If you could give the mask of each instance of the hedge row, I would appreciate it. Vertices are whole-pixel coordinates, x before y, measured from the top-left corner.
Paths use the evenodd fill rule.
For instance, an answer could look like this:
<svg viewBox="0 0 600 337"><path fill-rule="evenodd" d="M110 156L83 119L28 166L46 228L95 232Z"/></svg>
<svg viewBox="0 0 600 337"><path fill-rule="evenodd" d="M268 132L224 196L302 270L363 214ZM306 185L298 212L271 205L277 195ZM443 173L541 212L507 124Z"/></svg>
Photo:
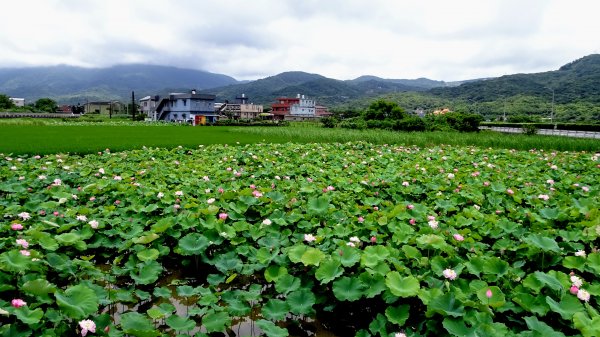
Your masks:
<svg viewBox="0 0 600 337"><path fill-rule="evenodd" d="M531 125L539 129L554 129L561 130L584 131L593 131L600 132L600 124L581 124L559 123L513 123L491 122L484 122L479 125L485 127L508 127L523 128L529 125Z"/></svg>

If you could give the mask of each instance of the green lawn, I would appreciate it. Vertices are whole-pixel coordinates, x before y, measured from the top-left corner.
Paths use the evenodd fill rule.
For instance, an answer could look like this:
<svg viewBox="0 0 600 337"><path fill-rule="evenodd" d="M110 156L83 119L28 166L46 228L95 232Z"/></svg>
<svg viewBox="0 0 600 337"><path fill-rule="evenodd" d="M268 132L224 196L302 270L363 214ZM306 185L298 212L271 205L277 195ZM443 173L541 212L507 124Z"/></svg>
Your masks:
<svg viewBox="0 0 600 337"><path fill-rule="evenodd" d="M170 148L180 146L191 148L200 145L270 142L274 143L293 142L299 143L365 141L381 144L399 144L425 146L443 144L515 149L521 150L538 149L566 151L600 151L600 140L547 136L530 136L489 132L471 133L437 132L413 133L372 130L325 129L317 126L265 127L202 127L117 124L109 125L84 124L80 125L42 125L2 123L0 127L0 153L11 154L44 154L66 152L83 154L96 152L108 148L113 151L151 147L165 147Z"/></svg>

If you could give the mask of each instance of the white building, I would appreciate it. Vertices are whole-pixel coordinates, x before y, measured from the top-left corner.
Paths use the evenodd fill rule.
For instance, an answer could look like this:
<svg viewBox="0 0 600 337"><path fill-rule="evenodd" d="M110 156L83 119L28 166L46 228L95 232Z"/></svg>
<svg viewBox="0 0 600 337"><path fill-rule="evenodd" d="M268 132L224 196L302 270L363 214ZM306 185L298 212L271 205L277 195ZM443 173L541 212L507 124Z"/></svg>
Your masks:
<svg viewBox="0 0 600 337"><path fill-rule="evenodd" d="M291 105L290 110L290 114L293 115L311 116L315 116L316 112L316 104L315 100L307 98L303 95L298 94L296 98L299 98L299 103Z"/></svg>
<svg viewBox="0 0 600 337"><path fill-rule="evenodd" d="M154 114L158 99L158 96L145 96L139 100L140 102L140 107L141 113L145 114L146 116L155 119L157 118L154 116Z"/></svg>
<svg viewBox="0 0 600 337"><path fill-rule="evenodd" d="M14 105L18 107L24 107L25 105L25 99L23 98L10 98Z"/></svg>

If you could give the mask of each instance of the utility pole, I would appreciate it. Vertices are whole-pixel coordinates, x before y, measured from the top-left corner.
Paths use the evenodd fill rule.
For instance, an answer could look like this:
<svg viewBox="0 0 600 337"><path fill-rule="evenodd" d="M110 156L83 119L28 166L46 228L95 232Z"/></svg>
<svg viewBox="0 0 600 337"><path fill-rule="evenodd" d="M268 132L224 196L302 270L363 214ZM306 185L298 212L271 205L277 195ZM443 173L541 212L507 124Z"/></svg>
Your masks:
<svg viewBox="0 0 600 337"><path fill-rule="evenodd" d="M555 98L555 91L552 87L551 91L552 89L552 99L551 116L551 123L553 123L554 112Z"/></svg>
<svg viewBox="0 0 600 337"><path fill-rule="evenodd" d="M134 91L132 91L132 120L135 121L135 116L136 112L135 101Z"/></svg>
<svg viewBox="0 0 600 337"><path fill-rule="evenodd" d="M112 119L112 111L113 105L112 103L114 102L110 101L109 102L109 119Z"/></svg>

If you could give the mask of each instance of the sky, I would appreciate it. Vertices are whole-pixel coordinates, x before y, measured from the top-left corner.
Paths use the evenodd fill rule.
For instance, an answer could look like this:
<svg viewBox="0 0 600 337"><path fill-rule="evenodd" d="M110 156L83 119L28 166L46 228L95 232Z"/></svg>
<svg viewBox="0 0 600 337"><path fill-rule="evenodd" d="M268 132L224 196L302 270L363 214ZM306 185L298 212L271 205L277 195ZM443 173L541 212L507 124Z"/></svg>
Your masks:
<svg viewBox="0 0 600 337"><path fill-rule="evenodd" d="M55 65L62 64L87 67L107 67L117 64L142 63L190 68L229 75L238 80L252 80L271 76L286 71L304 71L342 80L368 75L397 79L426 78L451 81L555 70L565 64L587 55L600 53L600 18L600 1L592 0L255 0L3 0L0 27L0 68Z"/></svg>

